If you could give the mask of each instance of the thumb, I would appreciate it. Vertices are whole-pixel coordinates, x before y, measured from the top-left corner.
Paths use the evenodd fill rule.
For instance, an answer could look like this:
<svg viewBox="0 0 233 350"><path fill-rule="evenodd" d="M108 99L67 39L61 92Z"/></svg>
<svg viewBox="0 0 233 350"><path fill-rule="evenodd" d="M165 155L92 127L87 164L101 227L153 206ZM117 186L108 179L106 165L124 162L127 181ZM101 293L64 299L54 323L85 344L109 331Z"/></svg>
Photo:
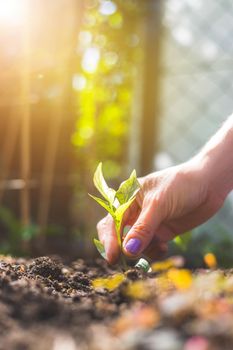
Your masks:
<svg viewBox="0 0 233 350"><path fill-rule="evenodd" d="M148 246L152 240L155 232L159 226L161 222L159 211L155 210L155 205L154 201L146 205L143 205L141 212L137 220L132 227L125 238L123 244L123 250L125 254L132 257L138 255L144 251Z"/></svg>

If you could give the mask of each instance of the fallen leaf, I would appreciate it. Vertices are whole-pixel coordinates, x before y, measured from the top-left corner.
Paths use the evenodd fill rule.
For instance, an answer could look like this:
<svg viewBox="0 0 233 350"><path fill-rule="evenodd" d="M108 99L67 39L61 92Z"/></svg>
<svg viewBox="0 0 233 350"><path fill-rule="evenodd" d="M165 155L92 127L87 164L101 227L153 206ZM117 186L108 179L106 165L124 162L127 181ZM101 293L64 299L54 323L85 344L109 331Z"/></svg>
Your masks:
<svg viewBox="0 0 233 350"><path fill-rule="evenodd" d="M204 255L204 261L208 268L209 267L211 269L216 268L217 264L217 260L214 254L210 253L208 253Z"/></svg>
<svg viewBox="0 0 233 350"><path fill-rule="evenodd" d="M98 278L92 281L92 285L95 289L98 288L105 288L111 291L117 288L125 279L125 278L124 274L119 273L107 278Z"/></svg>
<svg viewBox="0 0 233 350"><path fill-rule="evenodd" d="M174 267L174 261L172 259L168 259L160 262L156 262L151 265L151 268L153 272L160 272L165 271L173 267Z"/></svg>
<svg viewBox="0 0 233 350"><path fill-rule="evenodd" d="M125 295L132 298L137 299L143 300L147 299L150 295L150 290L144 281L136 281L128 284L125 290Z"/></svg>
<svg viewBox="0 0 233 350"><path fill-rule="evenodd" d="M192 275L190 271L186 269L180 269L172 268L167 272L167 276L168 278L174 285L177 289L189 289L192 284L193 278L192 280Z"/></svg>

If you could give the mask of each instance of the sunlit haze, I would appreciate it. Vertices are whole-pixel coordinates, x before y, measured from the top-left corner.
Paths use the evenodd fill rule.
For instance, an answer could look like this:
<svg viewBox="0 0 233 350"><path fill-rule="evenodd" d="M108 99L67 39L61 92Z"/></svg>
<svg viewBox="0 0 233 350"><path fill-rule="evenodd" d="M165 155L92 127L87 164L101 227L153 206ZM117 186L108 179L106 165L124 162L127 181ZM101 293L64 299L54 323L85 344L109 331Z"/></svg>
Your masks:
<svg viewBox="0 0 233 350"><path fill-rule="evenodd" d="M0 25L16 26L22 24L22 23L25 19L28 1L26 0L0 0Z"/></svg>

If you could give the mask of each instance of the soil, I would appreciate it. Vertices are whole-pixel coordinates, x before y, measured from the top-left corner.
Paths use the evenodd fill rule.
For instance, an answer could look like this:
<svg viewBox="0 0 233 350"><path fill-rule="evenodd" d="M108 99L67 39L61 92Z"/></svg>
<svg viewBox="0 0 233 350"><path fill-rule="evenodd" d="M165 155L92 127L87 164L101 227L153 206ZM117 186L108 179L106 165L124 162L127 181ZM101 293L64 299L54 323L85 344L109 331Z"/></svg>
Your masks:
<svg viewBox="0 0 233 350"><path fill-rule="evenodd" d="M111 291L105 288L93 288L92 281L98 277L116 275L116 270L110 267L101 259L91 263L79 260L66 264L56 257L42 257L30 260L7 257L0 257L0 350L131 350L136 349L145 350L233 350L233 313L231 296L233 288L229 287L227 297L225 292L212 292L211 296L205 295L205 301L201 300L201 310L197 312L200 295L195 295L195 300L191 299L187 300L187 294L172 289L156 289L154 282L157 273L146 274L138 270L130 270L125 275L125 279L118 287ZM145 296L140 289L141 283L145 283L145 291L153 287L154 292ZM136 292L136 298L125 292L132 283ZM200 271L195 273L205 276L206 272ZM231 271L227 271L227 276L231 279ZM216 301L213 305L213 293Z"/></svg>

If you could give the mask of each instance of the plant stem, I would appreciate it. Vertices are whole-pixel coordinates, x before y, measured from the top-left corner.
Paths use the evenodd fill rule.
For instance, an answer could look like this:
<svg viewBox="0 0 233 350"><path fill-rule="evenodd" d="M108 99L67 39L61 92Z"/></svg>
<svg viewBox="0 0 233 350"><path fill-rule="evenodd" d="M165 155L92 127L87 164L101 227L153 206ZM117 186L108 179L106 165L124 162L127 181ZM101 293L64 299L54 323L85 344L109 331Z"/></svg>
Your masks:
<svg viewBox="0 0 233 350"><path fill-rule="evenodd" d="M122 243L120 231L121 227L121 222L118 221L114 218L116 232L118 243L120 247L121 249L122 247Z"/></svg>
<svg viewBox="0 0 233 350"><path fill-rule="evenodd" d="M128 266L126 262L126 259L123 253L122 252L122 246L121 231L120 233L121 229L121 222L119 222L115 221L115 225L116 231L118 242L121 252L120 258L123 270L126 271L128 268Z"/></svg>
<svg viewBox="0 0 233 350"><path fill-rule="evenodd" d="M122 252L120 258L122 266L122 267L124 271L128 270L128 266L126 262L125 256L124 256Z"/></svg>

